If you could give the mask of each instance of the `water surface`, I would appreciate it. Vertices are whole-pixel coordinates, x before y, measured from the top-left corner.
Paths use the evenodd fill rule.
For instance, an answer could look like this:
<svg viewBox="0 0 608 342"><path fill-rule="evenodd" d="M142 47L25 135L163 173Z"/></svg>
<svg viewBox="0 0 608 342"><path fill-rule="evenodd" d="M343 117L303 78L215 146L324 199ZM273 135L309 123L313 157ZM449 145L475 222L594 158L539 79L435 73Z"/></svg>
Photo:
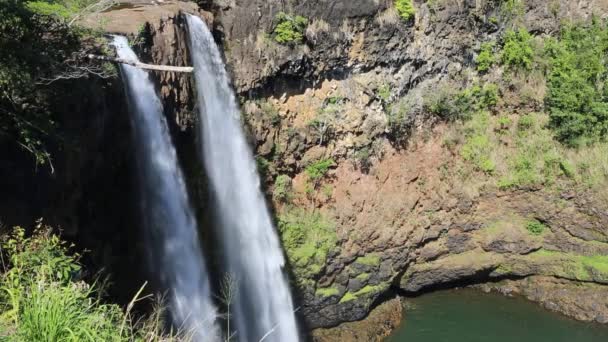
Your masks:
<svg viewBox="0 0 608 342"><path fill-rule="evenodd" d="M510 298L497 294L489 294L469 289L438 292L407 300L407 307L402 325L394 335L387 339L388 342L540 342L608 342L608 326L576 321L546 310L541 307L522 298Z"/></svg>

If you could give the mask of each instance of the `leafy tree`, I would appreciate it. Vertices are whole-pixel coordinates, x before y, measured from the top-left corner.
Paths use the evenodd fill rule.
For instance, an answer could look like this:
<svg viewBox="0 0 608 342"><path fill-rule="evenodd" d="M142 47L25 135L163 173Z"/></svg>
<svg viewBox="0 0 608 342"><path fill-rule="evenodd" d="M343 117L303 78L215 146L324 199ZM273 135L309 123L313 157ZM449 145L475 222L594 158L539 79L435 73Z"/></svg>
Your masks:
<svg viewBox="0 0 608 342"><path fill-rule="evenodd" d="M594 21L590 28L579 25L565 27L561 33L559 40L553 39L548 40L546 48L550 61L550 71L548 77L548 94L546 100L550 116L550 125L556 133L557 139L571 146L586 144L601 140L605 140L608 133L608 71L606 67L608 60L608 30L606 26Z"/></svg>
<svg viewBox="0 0 608 342"><path fill-rule="evenodd" d="M60 82L49 84L61 73L69 69L67 61L75 61L82 46L84 31L70 26L68 19L74 18L81 9L93 0L53 0L37 1L3 0L0 9L0 138L14 142L35 157L36 163L43 164L51 159L46 144L55 137L57 126L57 108L61 106L62 101L72 93ZM77 76L73 72L70 77Z"/></svg>

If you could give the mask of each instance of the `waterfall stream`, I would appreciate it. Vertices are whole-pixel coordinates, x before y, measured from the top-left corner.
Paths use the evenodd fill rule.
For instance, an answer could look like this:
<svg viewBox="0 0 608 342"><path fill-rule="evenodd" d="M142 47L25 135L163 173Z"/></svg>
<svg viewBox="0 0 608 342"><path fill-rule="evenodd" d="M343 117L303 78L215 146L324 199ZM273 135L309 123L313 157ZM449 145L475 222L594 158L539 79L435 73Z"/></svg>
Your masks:
<svg viewBox="0 0 608 342"><path fill-rule="evenodd" d="M237 340L247 342L267 341L285 342L299 341L293 305L288 282L284 269L285 261L277 234L260 188L260 180L256 170L256 164L241 127L240 112L218 48L207 26L200 18L188 15L187 19L199 106L201 146L202 157L210 182L216 216L217 231L221 240L225 270L236 277L238 290L233 308Z"/></svg>
<svg viewBox="0 0 608 342"><path fill-rule="evenodd" d="M217 341L219 334L214 322L217 314L212 302L209 281L200 246L196 222L188 197L184 180L169 133L167 123L162 110L162 106L147 72L128 65L121 65L121 72L130 109L136 155L137 173L141 194L140 204L142 211L143 224L147 233L148 248L152 266L160 276L161 285L169 290L168 297L170 311L174 325L196 341ZM113 43L120 58L136 61L137 57L129 46L126 38L117 36Z"/></svg>

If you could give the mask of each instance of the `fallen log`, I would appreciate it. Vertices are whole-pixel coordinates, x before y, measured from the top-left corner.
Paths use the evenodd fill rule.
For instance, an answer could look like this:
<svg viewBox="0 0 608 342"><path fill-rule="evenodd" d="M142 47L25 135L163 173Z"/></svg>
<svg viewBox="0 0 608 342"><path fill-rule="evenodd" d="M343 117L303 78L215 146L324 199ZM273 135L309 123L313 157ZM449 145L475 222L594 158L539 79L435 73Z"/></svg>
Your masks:
<svg viewBox="0 0 608 342"><path fill-rule="evenodd" d="M138 68L150 70L161 71L173 72L192 73L195 69L192 67L184 67L161 65L157 65L142 63L138 61L127 60L125 59L113 57L103 56L90 54L86 57L90 58L88 59L105 61L109 62L125 64L133 66Z"/></svg>

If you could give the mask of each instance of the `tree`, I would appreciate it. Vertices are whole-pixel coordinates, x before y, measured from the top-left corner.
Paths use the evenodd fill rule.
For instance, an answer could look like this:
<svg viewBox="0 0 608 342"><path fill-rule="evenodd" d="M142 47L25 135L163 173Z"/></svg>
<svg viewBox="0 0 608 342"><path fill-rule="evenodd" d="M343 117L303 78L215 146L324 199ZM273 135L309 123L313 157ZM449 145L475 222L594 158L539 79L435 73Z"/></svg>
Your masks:
<svg viewBox="0 0 608 342"><path fill-rule="evenodd" d="M84 13L105 8L115 1L111 0L49 0L39 1L3 0L0 10L0 137L13 142L34 156L36 164L48 164L52 166L47 144L54 139L57 126L57 109L70 92L66 90L64 84L51 84L55 81L69 79L91 75L104 76L103 67L99 62L82 62L83 42L92 38L90 32L72 26L75 20Z"/></svg>

